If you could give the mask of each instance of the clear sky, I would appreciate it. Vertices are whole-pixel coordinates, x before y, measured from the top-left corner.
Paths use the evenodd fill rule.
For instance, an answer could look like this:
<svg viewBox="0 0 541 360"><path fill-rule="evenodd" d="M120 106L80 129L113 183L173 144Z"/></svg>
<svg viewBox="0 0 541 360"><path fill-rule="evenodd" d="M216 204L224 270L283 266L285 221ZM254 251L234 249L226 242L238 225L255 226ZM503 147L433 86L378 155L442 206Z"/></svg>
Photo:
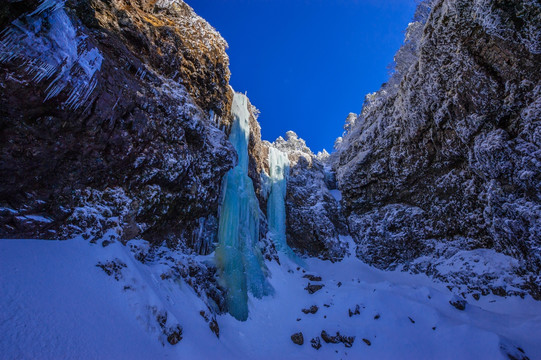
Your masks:
<svg viewBox="0 0 541 360"><path fill-rule="evenodd" d="M295 131L315 153L325 147L330 153L335 139L342 134L344 121L349 112L360 113L365 95L378 90L388 78L388 65L392 62L394 54L403 42L404 32L415 11L415 0L185 0L201 16L217 29L229 44L228 54L230 58L231 84L236 91L247 92L252 103L261 110L260 120L263 139L272 141L289 130Z"/></svg>

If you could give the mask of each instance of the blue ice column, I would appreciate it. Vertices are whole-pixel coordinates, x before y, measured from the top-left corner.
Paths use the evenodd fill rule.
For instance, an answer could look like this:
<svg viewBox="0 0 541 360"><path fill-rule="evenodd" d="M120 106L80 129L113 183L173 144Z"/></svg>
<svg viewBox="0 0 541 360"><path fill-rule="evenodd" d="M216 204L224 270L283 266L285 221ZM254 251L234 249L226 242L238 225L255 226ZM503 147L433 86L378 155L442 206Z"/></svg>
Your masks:
<svg viewBox="0 0 541 360"><path fill-rule="evenodd" d="M300 258L298 258L287 244L286 237L286 219L285 200L287 188L287 181L290 166L289 159L287 154L273 147L269 147L269 158L270 180L271 186L267 204L267 216L269 227L269 233L270 237L278 251L282 252L288 256L298 264L304 266L304 264Z"/></svg>
<svg viewBox="0 0 541 360"><path fill-rule="evenodd" d="M216 261L222 283L227 289L227 302L230 314L239 320L244 321L248 316L248 289L257 299L272 293L272 288L266 278L268 274L258 243L259 237L259 203L256 197L252 181L248 175L248 143L250 134L248 100L245 95L235 93L232 106L232 114L234 118L229 139L238 154L238 165L227 173L223 185L223 198L220 211L218 238L218 245L216 251Z"/></svg>

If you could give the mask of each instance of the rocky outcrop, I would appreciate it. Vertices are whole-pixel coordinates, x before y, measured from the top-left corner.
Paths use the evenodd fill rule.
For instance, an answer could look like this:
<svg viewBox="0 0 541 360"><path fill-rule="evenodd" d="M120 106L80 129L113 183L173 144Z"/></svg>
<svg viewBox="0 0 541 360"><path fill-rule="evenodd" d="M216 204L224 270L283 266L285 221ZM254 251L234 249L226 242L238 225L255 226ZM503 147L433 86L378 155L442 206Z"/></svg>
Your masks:
<svg viewBox="0 0 541 360"><path fill-rule="evenodd" d="M228 85L229 75L226 43L211 26L182 1L146 1L103 0L67 1L42 0L42 2L12 1L0 4L0 21L7 26L0 39L0 174L0 237L70 237L77 234L95 238L129 239L139 236L152 240L201 249L201 234L213 233L222 177L234 164L236 156L223 130L228 128L232 93Z"/></svg>
<svg viewBox="0 0 541 360"><path fill-rule="evenodd" d="M117 0L112 2L106 1L92 0L85 2L75 1L72 6L83 23L90 28L99 27L113 34L117 34L132 54L136 54L144 64L166 78L182 83L197 105L202 109L222 119L226 124L230 123L232 93L228 85L230 75L228 57L225 51L227 43L216 30L194 12L192 8L181 0L147 0L129 1ZM140 71L146 71L143 67Z"/></svg>
<svg viewBox="0 0 541 360"><path fill-rule="evenodd" d="M361 114L352 124L333 155L342 201L351 232L358 245L357 255L362 259L381 268L394 268L401 265L414 271L422 271L470 290L503 294L526 291L540 299L541 239L541 64L541 6L534 1L438 0L424 2L407 32L406 43L395 59L397 72L379 92L368 96ZM486 266L472 266L471 259L480 256L483 249L491 249L497 252L484 253ZM489 266L493 261L506 263L505 267Z"/></svg>
<svg viewBox="0 0 541 360"><path fill-rule="evenodd" d="M271 145L288 154L290 162L290 170L287 182L286 207L287 239L288 244L302 254L323 259L336 260L343 258L347 251L347 243L341 239L339 235L347 235L347 229L344 218L341 212L339 203L331 193L327 185L328 175L325 173L330 172L306 145L304 140L300 139L294 132L290 131L287 134L287 141L280 137Z"/></svg>

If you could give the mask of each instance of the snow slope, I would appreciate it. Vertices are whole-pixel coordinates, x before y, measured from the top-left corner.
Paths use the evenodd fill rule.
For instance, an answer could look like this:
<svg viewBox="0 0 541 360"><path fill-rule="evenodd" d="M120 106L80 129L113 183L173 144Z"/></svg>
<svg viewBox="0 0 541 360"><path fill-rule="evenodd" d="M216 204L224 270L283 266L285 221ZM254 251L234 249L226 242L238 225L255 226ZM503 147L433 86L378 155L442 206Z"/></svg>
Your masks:
<svg viewBox="0 0 541 360"><path fill-rule="evenodd" d="M308 258L306 271L284 257L281 266L274 262L267 264L272 275L270 282L276 291L273 296L249 300L249 319L241 323L228 314L216 317L220 327L220 339L214 335L199 312L207 307L185 282L159 278L166 268L164 264L137 261L128 247L115 242L106 247L77 239L67 241L23 240L0 240L0 359L156 359L166 358L199 359L341 359L345 358L404 359L507 359L506 352L520 359L520 347L530 359L541 359L541 303L528 298L486 296L477 301L468 297L465 311L460 311L448 303L454 297L443 284L433 282L425 276L398 272L383 272L370 267L351 256L338 263ZM323 329L332 336L338 331L343 335L355 337L352 348L347 348L342 344L328 344L321 340L322 346L318 351L310 346L310 339L320 335ZM183 339L174 346L167 342L162 328L174 328L177 323L183 327ZM121 265L110 276L95 264L113 261ZM304 345L293 344L290 335L300 331L304 334ZM325 286L311 295L305 289L308 283ZM156 320L156 314L168 313L166 324L162 327ZM213 262L213 255L196 257L198 261ZM319 307L315 314L301 312L313 305ZM302 278L307 274L322 276L321 281ZM169 252L168 256L182 261L184 255Z"/></svg>

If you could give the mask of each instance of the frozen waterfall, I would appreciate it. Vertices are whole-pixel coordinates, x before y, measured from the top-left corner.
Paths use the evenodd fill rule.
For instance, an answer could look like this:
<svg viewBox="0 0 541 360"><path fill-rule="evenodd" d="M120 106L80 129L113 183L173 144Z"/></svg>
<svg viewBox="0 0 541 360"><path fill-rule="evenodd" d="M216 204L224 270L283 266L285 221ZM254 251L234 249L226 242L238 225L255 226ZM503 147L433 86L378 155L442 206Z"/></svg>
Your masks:
<svg viewBox="0 0 541 360"><path fill-rule="evenodd" d="M286 237L286 219L285 200L287 188L287 180L290 165L288 155L285 153L273 147L269 147L269 160L270 178L271 186L267 204L267 216L269 227L269 234L277 250L285 254L300 265L304 265L299 257L298 258L287 244Z"/></svg>
<svg viewBox="0 0 541 360"><path fill-rule="evenodd" d="M234 93L232 112L234 119L229 139L233 145L238 155L238 165L228 172L224 180L222 192L223 198L220 210L218 241L218 246L216 250L216 260L222 282L227 289L227 301L230 314L239 320L246 320L248 316L248 289L256 298L271 294L272 288L266 279L267 271L258 243L259 237L259 205L252 182L248 175L248 144L250 132L248 104L248 100L245 95Z"/></svg>
<svg viewBox="0 0 541 360"><path fill-rule="evenodd" d="M283 251L288 247L286 241L286 226L285 199L287 183L287 175L289 172L289 160L287 154L273 147L269 147L269 161L271 188L267 205L267 215L269 226L269 231L272 239L277 249Z"/></svg>

